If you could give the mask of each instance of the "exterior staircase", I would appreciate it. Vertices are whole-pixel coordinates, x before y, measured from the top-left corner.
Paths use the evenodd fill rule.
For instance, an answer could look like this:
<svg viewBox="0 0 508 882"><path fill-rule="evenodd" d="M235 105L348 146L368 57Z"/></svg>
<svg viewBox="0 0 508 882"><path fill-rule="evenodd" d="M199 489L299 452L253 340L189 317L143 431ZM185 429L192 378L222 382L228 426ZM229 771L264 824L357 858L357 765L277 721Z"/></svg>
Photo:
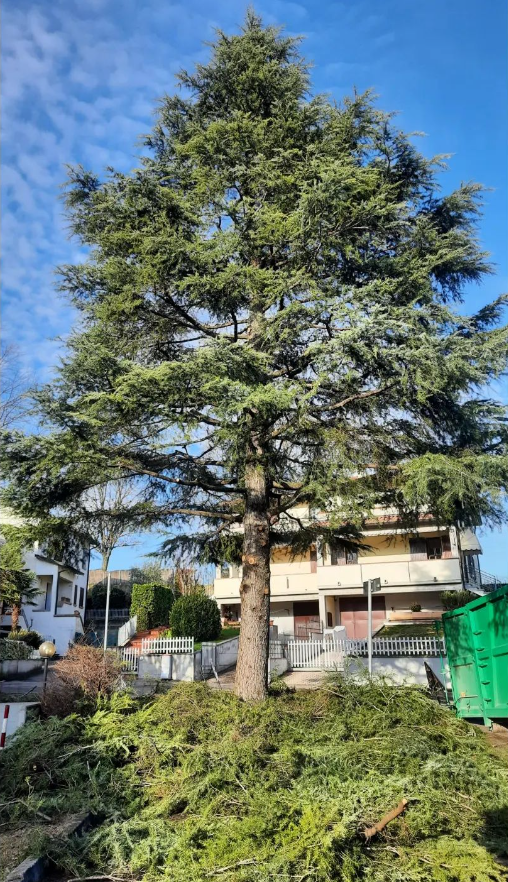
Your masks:
<svg viewBox="0 0 508 882"><path fill-rule="evenodd" d="M470 591L480 596L483 596L501 587L504 583L494 575L481 571L480 572L477 577L473 579L466 580L465 587Z"/></svg>
<svg viewBox="0 0 508 882"><path fill-rule="evenodd" d="M143 639L156 639L160 637L162 633L166 632L169 626L165 626L161 626L148 630L138 632L130 639L126 645L135 648L141 649Z"/></svg>

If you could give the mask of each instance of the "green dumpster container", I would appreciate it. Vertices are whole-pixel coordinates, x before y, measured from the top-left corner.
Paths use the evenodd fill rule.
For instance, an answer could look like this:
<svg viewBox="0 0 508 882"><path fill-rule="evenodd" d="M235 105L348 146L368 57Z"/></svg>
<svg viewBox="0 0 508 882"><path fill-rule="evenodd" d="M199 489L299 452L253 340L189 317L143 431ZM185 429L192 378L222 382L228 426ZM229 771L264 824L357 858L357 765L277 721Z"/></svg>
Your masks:
<svg viewBox="0 0 508 882"><path fill-rule="evenodd" d="M458 716L465 718L482 718L487 726L494 720L508 720L508 585L478 598L455 610L444 613L442 618L454 701Z"/></svg>

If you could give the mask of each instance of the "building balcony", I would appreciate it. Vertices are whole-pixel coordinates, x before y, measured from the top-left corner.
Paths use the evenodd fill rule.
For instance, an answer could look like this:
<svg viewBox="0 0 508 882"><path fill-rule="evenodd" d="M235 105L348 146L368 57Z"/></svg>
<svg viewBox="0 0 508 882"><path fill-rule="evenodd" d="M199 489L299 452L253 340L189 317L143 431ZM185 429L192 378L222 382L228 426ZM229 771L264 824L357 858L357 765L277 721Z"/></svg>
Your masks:
<svg viewBox="0 0 508 882"><path fill-rule="evenodd" d="M281 575L271 574L271 596L272 600L288 598L293 596L304 599L317 597L318 590L317 573L310 573L310 566L308 573L297 572L292 574ZM239 599L241 578L237 577L216 579L214 583L213 596L219 602Z"/></svg>
<svg viewBox="0 0 508 882"><path fill-rule="evenodd" d="M434 590L460 586L462 581L459 560L455 558L432 560L411 560L388 562L376 562L375 557L366 562L348 565L326 566L318 566L316 573L311 573L309 564L307 572L301 572L301 565L291 572L287 565L285 574L271 572L271 600L295 598L316 598L320 590L329 593L340 594L342 590L348 593L361 593L364 581L377 578L381 578L381 591L414 590ZM239 576L235 577L215 579L213 596L219 601L238 600L241 580Z"/></svg>
<svg viewBox="0 0 508 882"><path fill-rule="evenodd" d="M381 578L381 590L411 589L454 586L462 584L459 558L433 560L412 560L380 563L373 559L369 562L343 566L318 567L318 585L320 590L343 589L355 589L362 590L363 582L370 579Z"/></svg>

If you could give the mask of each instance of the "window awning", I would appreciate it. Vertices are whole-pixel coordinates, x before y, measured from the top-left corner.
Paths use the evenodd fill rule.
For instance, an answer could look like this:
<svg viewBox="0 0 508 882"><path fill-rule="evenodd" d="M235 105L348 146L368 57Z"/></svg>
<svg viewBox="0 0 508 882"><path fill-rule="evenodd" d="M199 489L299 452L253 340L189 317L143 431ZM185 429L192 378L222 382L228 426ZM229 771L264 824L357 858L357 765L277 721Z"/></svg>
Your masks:
<svg viewBox="0 0 508 882"><path fill-rule="evenodd" d="M460 547L463 553L476 554L482 554L482 547L474 531L470 528L466 528L459 531Z"/></svg>

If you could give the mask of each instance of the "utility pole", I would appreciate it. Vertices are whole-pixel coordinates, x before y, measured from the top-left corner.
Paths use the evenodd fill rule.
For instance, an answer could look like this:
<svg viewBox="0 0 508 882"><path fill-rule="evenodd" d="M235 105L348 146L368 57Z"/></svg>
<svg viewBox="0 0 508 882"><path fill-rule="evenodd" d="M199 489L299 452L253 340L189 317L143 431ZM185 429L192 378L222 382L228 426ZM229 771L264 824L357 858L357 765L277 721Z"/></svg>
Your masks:
<svg viewBox="0 0 508 882"><path fill-rule="evenodd" d="M111 584L111 574L108 570L107 575L107 594L106 598L105 619L104 645L104 654L106 653L107 647L108 632L109 616L110 596Z"/></svg>

